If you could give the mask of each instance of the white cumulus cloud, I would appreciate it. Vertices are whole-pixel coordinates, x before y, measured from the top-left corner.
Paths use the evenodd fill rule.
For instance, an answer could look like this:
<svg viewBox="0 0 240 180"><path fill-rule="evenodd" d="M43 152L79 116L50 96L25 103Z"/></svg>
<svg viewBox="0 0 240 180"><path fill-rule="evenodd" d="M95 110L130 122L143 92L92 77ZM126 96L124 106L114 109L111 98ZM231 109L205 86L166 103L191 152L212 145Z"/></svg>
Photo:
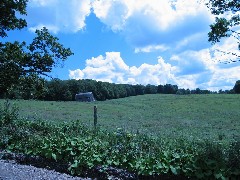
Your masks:
<svg viewBox="0 0 240 180"><path fill-rule="evenodd" d="M186 39L203 32L207 33L210 23L213 19L213 17L208 10L205 4L201 3L197 0L156 0L151 0L147 1L143 0L110 0L106 1L100 0L94 0L92 7L95 14L103 23L114 31L120 31L131 44L136 47L135 52L149 52L158 50L162 51L163 47L176 45L177 47L181 47L175 43L178 42L187 44ZM198 40L200 39L193 38L190 40Z"/></svg>
<svg viewBox="0 0 240 180"><path fill-rule="evenodd" d="M211 49L203 49L200 51L186 51L176 55L176 54L171 57L172 62L177 67L177 71L174 74L180 87L188 88L199 87L202 89L218 90L221 89L232 89L235 82L239 79L240 75L240 63L231 64L227 65L216 62L216 54L212 54Z"/></svg>
<svg viewBox="0 0 240 180"><path fill-rule="evenodd" d="M30 4L28 4L32 7L36 7L47 6L51 5L56 4L57 0L29 0Z"/></svg>
<svg viewBox="0 0 240 180"><path fill-rule="evenodd" d="M85 22L86 17L91 13L91 0L86 0L82 1L76 0L61 1L55 0L30 0L29 4L27 20L31 30L44 26L48 28L51 32L57 33L61 31L64 32L76 32L85 28L86 25Z"/></svg>
<svg viewBox="0 0 240 180"><path fill-rule="evenodd" d="M200 3L195 0L190 1L186 0L171 0L173 1L165 0L151 0L147 1L143 0L111 0L105 1L101 0L97 0L93 2L93 6L94 12L96 16L109 26L114 29L122 29L124 26L127 20L134 16L138 16L138 19L142 17L142 21L148 19L160 30L166 30L174 26L182 21L184 21L187 16L196 16L200 13L208 13L205 5Z"/></svg>
<svg viewBox="0 0 240 180"><path fill-rule="evenodd" d="M228 66L222 67L212 59L211 53L208 48L201 51L188 51L178 54L173 55L170 59L168 64L162 57L158 57L157 64L152 64L144 63L138 67L134 66L128 66L122 58L120 52L107 52L105 56L101 55L86 60L86 67L82 69L69 70L69 78L74 79L95 79L93 80L125 84L141 84L145 85L150 84L157 85L161 84L163 85L168 83L177 85L181 88L186 88L193 89L197 88L214 90L225 89L231 89L238 78L239 80L240 64L234 67Z"/></svg>
<svg viewBox="0 0 240 180"><path fill-rule="evenodd" d="M129 67L124 61L121 57L119 52L107 52L105 57L101 55L95 58L96 57L86 60L86 66L83 70L78 69L69 71L69 77L75 79L93 79L101 81L105 81L109 82L129 84L164 84L168 82L174 82L175 77L172 73L176 68L167 63L160 57L158 59L158 63L154 65L149 64L145 63L138 67L135 66Z"/></svg>
<svg viewBox="0 0 240 180"><path fill-rule="evenodd" d="M46 25L42 24L40 24L34 27L30 27L29 30L29 31L34 32L38 29L43 29L41 28L46 27L47 29L55 34L57 34L59 32L59 28L56 26L49 24L51 25L45 24Z"/></svg>
<svg viewBox="0 0 240 180"><path fill-rule="evenodd" d="M214 60L217 62L227 63L233 61L238 61L240 56L240 53L238 48L238 44L239 40L233 37L228 37L230 38L221 39L223 40L219 43L218 43L211 47L211 49L210 49L213 55ZM239 34L240 32L240 27L239 29Z"/></svg>
<svg viewBox="0 0 240 180"><path fill-rule="evenodd" d="M141 53L139 52L147 53L155 51L159 51L157 50L161 51L165 51L169 49L170 48L164 45L149 45L147 46L146 46L142 48L138 47L139 48L135 48L135 53Z"/></svg>

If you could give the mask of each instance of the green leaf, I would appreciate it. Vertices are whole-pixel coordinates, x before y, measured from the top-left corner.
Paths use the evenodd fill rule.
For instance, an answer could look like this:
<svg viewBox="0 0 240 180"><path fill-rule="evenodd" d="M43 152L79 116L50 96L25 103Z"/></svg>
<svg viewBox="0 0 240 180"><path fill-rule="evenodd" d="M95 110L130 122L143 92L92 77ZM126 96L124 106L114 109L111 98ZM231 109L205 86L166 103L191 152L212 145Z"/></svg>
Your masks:
<svg viewBox="0 0 240 180"><path fill-rule="evenodd" d="M121 163L117 160L118 161L114 161L113 164L117 166Z"/></svg>
<svg viewBox="0 0 240 180"><path fill-rule="evenodd" d="M97 163L98 162L101 162L102 161L100 157L96 158Z"/></svg>
<svg viewBox="0 0 240 180"><path fill-rule="evenodd" d="M95 141L92 143L94 146L98 146L99 143Z"/></svg>
<svg viewBox="0 0 240 180"><path fill-rule="evenodd" d="M158 163L156 166L157 169L162 169L163 167L161 163Z"/></svg>
<svg viewBox="0 0 240 180"><path fill-rule="evenodd" d="M122 160L124 163L128 161L126 157L125 156Z"/></svg>
<svg viewBox="0 0 240 180"><path fill-rule="evenodd" d="M33 150L29 150L25 153L28 155L32 154L33 152Z"/></svg>
<svg viewBox="0 0 240 180"><path fill-rule="evenodd" d="M176 159L180 159L180 155L176 153L172 155L174 156L173 157Z"/></svg>
<svg viewBox="0 0 240 180"><path fill-rule="evenodd" d="M151 177L153 174L153 172L151 171L148 173Z"/></svg>
<svg viewBox="0 0 240 180"><path fill-rule="evenodd" d="M56 162L57 158L56 154L52 153L52 157Z"/></svg>
<svg viewBox="0 0 240 180"><path fill-rule="evenodd" d="M75 159L74 164L71 165L71 168L77 168L79 164L80 163L76 160Z"/></svg>
<svg viewBox="0 0 240 180"><path fill-rule="evenodd" d="M221 178L222 177L224 176L220 173L216 173L215 175L214 173L214 177L217 179Z"/></svg>
<svg viewBox="0 0 240 180"><path fill-rule="evenodd" d="M178 174L177 169L172 166L170 166L171 172L175 175L177 175Z"/></svg>
<svg viewBox="0 0 240 180"><path fill-rule="evenodd" d="M95 158L98 158L99 156L100 155L93 154L94 159Z"/></svg>
<svg viewBox="0 0 240 180"><path fill-rule="evenodd" d="M72 151L72 148L71 147L67 147L66 150L67 151Z"/></svg>
<svg viewBox="0 0 240 180"><path fill-rule="evenodd" d="M95 165L91 162L87 162L88 167L91 168Z"/></svg>
<svg viewBox="0 0 240 180"><path fill-rule="evenodd" d="M168 154L165 150L164 152L164 156L167 157L168 157Z"/></svg>
<svg viewBox="0 0 240 180"><path fill-rule="evenodd" d="M107 160L107 164L110 165L112 164L112 161L111 160Z"/></svg>
<svg viewBox="0 0 240 180"><path fill-rule="evenodd" d="M75 154L77 153L72 151L69 153L73 156L77 155Z"/></svg>
<svg viewBox="0 0 240 180"><path fill-rule="evenodd" d="M76 145L76 141L71 141L71 145L74 146Z"/></svg>

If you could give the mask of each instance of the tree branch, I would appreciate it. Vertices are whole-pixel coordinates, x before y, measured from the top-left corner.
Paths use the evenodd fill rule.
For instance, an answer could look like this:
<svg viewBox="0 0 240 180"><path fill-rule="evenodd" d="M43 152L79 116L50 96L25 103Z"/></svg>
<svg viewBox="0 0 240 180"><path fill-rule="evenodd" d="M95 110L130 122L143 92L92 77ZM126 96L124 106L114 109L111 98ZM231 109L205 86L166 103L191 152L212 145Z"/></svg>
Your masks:
<svg viewBox="0 0 240 180"><path fill-rule="evenodd" d="M231 63L240 62L240 55L236 53L231 52L227 52L217 49L216 51L223 53L224 55L228 54L226 55L231 55L236 56L237 59L233 60L234 59L229 59L229 60L221 62L223 61L219 60L220 63L228 64Z"/></svg>

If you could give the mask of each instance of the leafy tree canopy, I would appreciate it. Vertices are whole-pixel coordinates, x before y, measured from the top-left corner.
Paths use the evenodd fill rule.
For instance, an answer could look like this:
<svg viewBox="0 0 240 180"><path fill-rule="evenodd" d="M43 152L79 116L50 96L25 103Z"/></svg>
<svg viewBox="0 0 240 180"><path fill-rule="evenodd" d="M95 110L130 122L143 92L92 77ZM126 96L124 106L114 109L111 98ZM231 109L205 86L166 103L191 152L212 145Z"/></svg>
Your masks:
<svg viewBox="0 0 240 180"><path fill-rule="evenodd" d="M240 1L238 0L208 0L210 1L206 4L210 9L212 13L213 14L217 16L214 23L210 26L211 30L208 34L209 39L208 40L214 44L218 42L220 42L221 38L228 37L232 36L232 37L236 38L238 44L238 48L240 51L240 34L236 29L236 27L240 25ZM232 52L222 52L226 54L231 54L237 57L238 61L240 61L240 55ZM230 62L236 62L236 60L230 60Z"/></svg>
<svg viewBox="0 0 240 180"><path fill-rule="evenodd" d="M0 50L0 86L2 90L6 91L8 87L9 87L17 81L20 76L30 75L28 74L34 73L42 75L48 75L45 73L51 72L52 68L58 64L58 60L66 60L68 56L73 54L69 48L65 48L58 42L58 38L54 37L48 32L46 28L41 29L43 30L36 30L36 36L31 44L27 46L25 42L20 43L16 41L13 43L8 42L1 45Z"/></svg>
<svg viewBox="0 0 240 180"><path fill-rule="evenodd" d="M25 20L21 18L17 18L16 15L17 12L21 14L22 15L27 15L26 8L28 0L1 0L0 3L0 37L6 37L7 35L7 31L17 29L21 29L27 26L27 24Z"/></svg>
<svg viewBox="0 0 240 180"><path fill-rule="evenodd" d="M0 94L5 93L12 85L17 83L18 79L23 76L26 76L30 74L47 75L46 73L51 72L52 68L58 65L60 60L66 60L69 56L73 54L69 48L64 48L64 46L58 42L58 38L51 35L45 27L40 30L36 30L36 36L31 43L27 46L26 42L21 42L15 41L14 43L8 42L4 43L0 43ZM20 29L26 26L27 24L25 20L20 18L19 20L16 16L17 12L21 14L26 14L27 0L2 0L0 3L0 27L1 25L0 36L1 38L7 37L7 31L15 29Z"/></svg>
<svg viewBox="0 0 240 180"><path fill-rule="evenodd" d="M233 89L235 93L240 94L240 80L236 81L236 82Z"/></svg>

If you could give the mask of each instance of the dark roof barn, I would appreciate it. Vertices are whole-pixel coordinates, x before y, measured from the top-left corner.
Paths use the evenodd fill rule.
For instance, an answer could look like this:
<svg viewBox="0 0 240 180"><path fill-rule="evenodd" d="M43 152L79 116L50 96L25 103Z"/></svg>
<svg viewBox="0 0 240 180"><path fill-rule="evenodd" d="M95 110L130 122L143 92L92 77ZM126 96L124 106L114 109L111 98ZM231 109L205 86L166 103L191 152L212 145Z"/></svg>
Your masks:
<svg viewBox="0 0 240 180"><path fill-rule="evenodd" d="M94 97L92 92L88 92L84 93L80 93L75 95L75 99L76 101L85 102L90 102L95 101Z"/></svg>

